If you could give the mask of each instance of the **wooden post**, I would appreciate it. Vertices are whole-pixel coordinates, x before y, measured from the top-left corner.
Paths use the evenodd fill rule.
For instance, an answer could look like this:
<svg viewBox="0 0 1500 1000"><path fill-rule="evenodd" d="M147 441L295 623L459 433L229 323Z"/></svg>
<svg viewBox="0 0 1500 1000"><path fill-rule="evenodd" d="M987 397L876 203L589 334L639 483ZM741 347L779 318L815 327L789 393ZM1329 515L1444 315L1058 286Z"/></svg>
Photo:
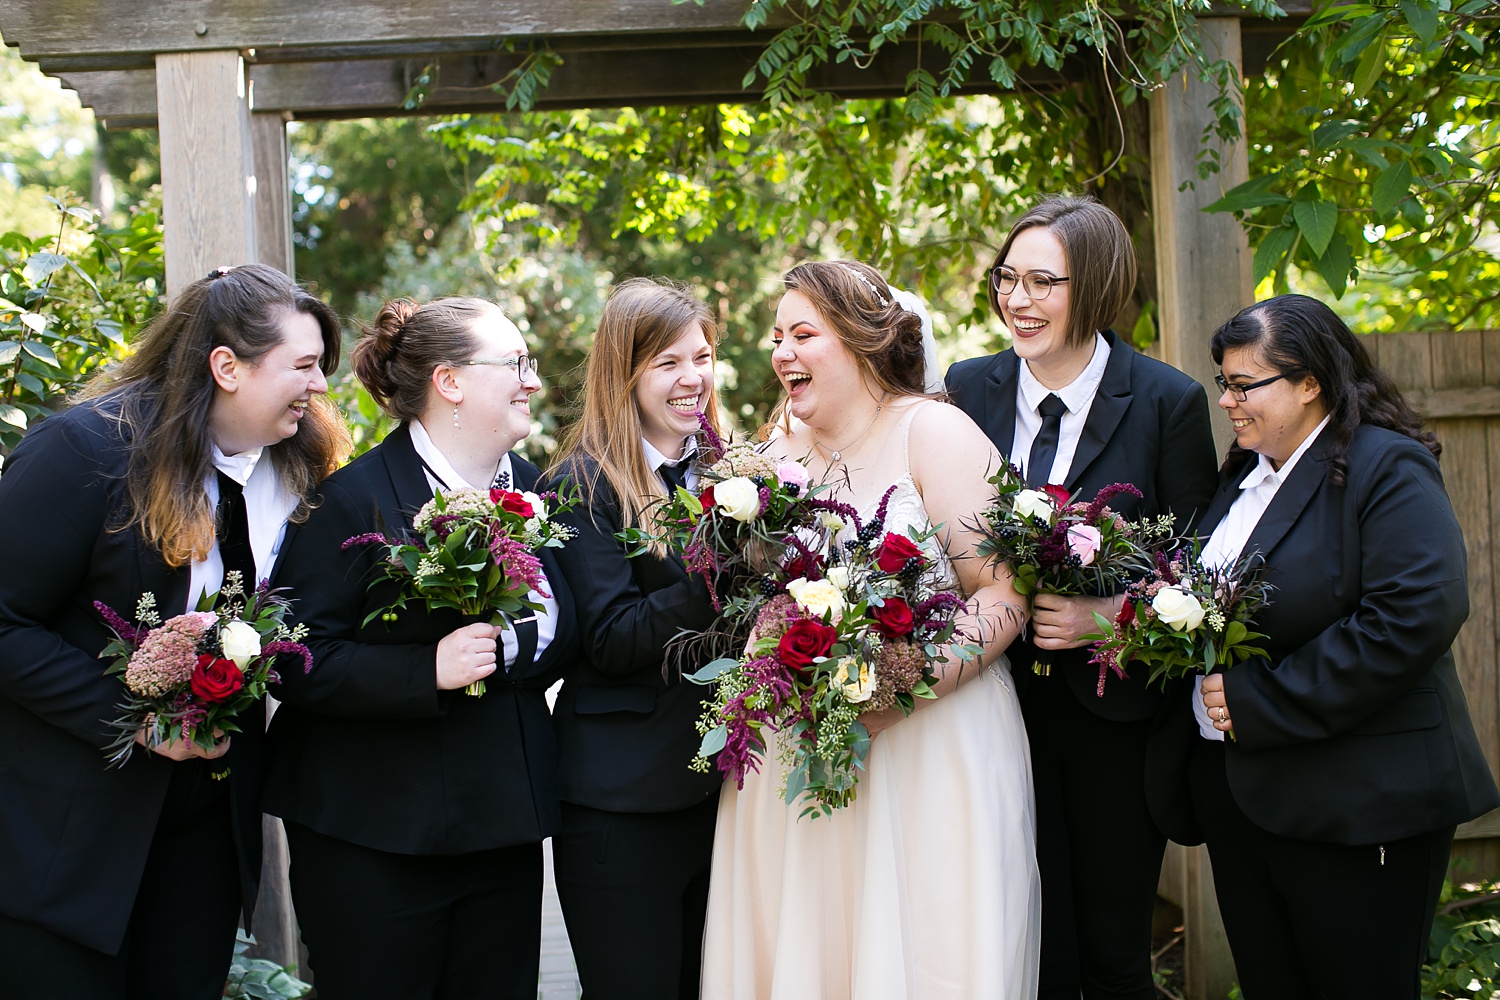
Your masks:
<svg viewBox="0 0 1500 1000"><path fill-rule="evenodd" d="M1158 356L1197 379L1208 389L1211 404L1218 396L1211 380L1216 371L1207 347L1216 327L1253 300L1252 260L1245 234L1232 214L1206 214L1202 209L1249 176L1243 141L1219 147L1219 173L1202 180L1197 173L1197 160L1205 129L1213 121L1208 103L1214 91L1191 72L1176 75L1151 97L1151 155L1161 333ZM1184 849L1171 845L1162 882L1178 892L1185 923L1185 987L1188 1000L1222 1000L1236 978L1215 898L1211 869L1205 848ZM1199 22L1208 56L1241 65L1240 22L1231 18L1201 18ZM1222 452L1231 438L1228 420L1214 406L1214 437Z"/></svg>
<svg viewBox="0 0 1500 1000"><path fill-rule="evenodd" d="M294 274L291 207L291 195L286 134L286 114L281 112L252 112L251 117L254 186L253 194L255 237L257 260L275 267L290 275Z"/></svg>
<svg viewBox="0 0 1500 1000"><path fill-rule="evenodd" d="M1151 107L1151 160L1161 326L1160 358L1198 379L1208 390L1211 404L1218 396L1211 377L1217 372L1208 351L1208 340L1219 325L1253 300L1252 259L1245 233L1232 214L1208 214L1201 210L1249 177L1244 141L1219 146L1219 173L1202 180L1196 170L1205 129L1214 121L1208 103L1215 94L1212 85L1200 82L1191 70L1175 76L1153 95ZM1199 22L1207 57L1229 59L1238 69L1241 64L1240 22L1233 18L1201 18ZM1232 437L1227 419L1214 406L1215 440L1223 451Z"/></svg>
<svg viewBox="0 0 1500 1000"><path fill-rule="evenodd" d="M254 173L249 106L244 65L238 50L157 54L156 68L163 203L164 249L168 297L217 266L240 264L257 259L252 189Z"/></svg>

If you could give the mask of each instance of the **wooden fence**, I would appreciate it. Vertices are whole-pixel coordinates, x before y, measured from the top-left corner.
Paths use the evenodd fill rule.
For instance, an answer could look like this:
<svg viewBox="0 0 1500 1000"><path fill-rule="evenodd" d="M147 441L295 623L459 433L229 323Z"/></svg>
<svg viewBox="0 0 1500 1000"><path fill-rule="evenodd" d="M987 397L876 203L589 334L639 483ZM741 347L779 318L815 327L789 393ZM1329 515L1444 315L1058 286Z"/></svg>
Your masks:
<svg viewBox="0 0 1500 1000"><path fill-rule="evenodd" d="M1468 556L1470 614L1455 647L1455 657L1477 733L1493 773L1500 775L1500 618L1500 330L1376 335L1363 339L1380 366L1391 375L1443 444L1441 464L1446 487L1464 534ZM1182 906L1188 930L1185 991L1188 1000L1223 1000L1235 977L1213 895L1212 873L1202 848L1184 849L1170 844L1161 882L1161 895ZM1449 874L1456 881L1500 877L1500 813L1500 809L1458 828Z"/></svg>

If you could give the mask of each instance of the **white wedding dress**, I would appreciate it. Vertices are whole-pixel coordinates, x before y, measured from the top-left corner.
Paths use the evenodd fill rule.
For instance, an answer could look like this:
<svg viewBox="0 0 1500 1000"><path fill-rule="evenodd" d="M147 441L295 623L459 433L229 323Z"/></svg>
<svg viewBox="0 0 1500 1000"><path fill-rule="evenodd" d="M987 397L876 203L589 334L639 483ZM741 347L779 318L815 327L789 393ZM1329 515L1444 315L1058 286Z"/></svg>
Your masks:
<svg viewBox="0 0 1500 1000"><path fill-rule="evenodd" d="M1024 723L1004 659L874 738L853 804L826 817L799 819L803 804L787 805L778 794L783 779L774 744L741 790L726 782L720 799L708 910L702 997L709 1000L1029 1000L1037 995L1040 901L1029 752ZM889 505L885 529L898 533L929 522L924 503L910 475L910 460ZM958 583L945 559L944 569L956 590Z"/></svg>

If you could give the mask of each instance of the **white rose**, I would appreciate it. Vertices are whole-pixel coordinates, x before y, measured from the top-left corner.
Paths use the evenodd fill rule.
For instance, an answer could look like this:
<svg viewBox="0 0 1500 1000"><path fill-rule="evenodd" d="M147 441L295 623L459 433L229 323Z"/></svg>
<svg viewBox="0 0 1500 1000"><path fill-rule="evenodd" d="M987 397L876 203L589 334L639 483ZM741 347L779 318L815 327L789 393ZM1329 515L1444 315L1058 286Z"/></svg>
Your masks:
<svg viewBox="0 0 1500 1000"><path fill-rule="evenodd" d="M869 664L852 657L843 657L838 662L837 667L831 682L840 687L846 699L854 703L862 703L869 700L877 688L876 674L871 670Z"/></svg>
<svg viewBox="0 0 1500 1000"><path fill-rule="evenodd" d="M1170 586L1161 588L1152 601L1152 606L1159 618L1175 630L1185 632L1195 631L1201 624L1205 615L1204 609L1195 597L1175 587Z"/></svg>
<svg viewBox="0 0 1500 1000"><path fill-rule="evenodd" d="M545 503L540 496L533 492L523 491L521 496L530 504L534 514L534 519L545 522L547 519L547 512Z"/></svg>
<svg viewBox="0 0 1500 1000"><path fill-rule="evenodd" d="M799 606L815 617L821 618L826 615L836 624L841 618L846 605L842 592L829 580L809 581L804 578L799 578L790 582L786 586L787 592Z"/></svg>
<svg viewBox="0 0 1500 1000"><path fill-rule="evenodd" d="M1038 518L1050 524L1054 515L1054 509L1050 497L1044 492L1027 489L1017 493L1014 502L1014 510L1017 515L1026 518Z"/></svg>
<svg viewBox="0 0 1500 1000"><path fill-rule="evenodd" d="M714 485L713 493L716 506L728 516L742 522L752 521L758 516L760 509L759 488L747 477L732 477Z"/></svg>
<svg viewBox="0 0 1500 1000"><path fill-rule="evenodd" d="M850 581L849 569L844 566L835 566L828 570L826 576L828 580L832 583L841 591L847 592Z"/></svg>
<svg viewBox="0 0 1500 1000"><path fill-rule="evenodd" d="M221 628L220 641L224 657L230 659L243 671L249 663L261 653L261 637L254 627L244 621L233 621Z"/></svg>

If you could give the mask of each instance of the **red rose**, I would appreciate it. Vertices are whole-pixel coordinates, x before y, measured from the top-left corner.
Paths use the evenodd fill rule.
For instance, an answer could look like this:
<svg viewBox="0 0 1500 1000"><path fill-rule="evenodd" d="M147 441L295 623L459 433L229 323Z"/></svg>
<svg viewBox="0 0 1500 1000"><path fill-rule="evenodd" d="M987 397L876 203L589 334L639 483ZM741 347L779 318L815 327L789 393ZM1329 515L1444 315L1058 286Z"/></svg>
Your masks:
<svg viewBox="0 0 1500 1000"><path fill-rule="evenodd" d="M713 486L709 485L703 490L698 499L705 515L712 513L715 503Z"/></svg>
<svg viewBox="0 0 1500 1000"><path fill-rule="evenodd" d="M1066 506L1069 500L1070 496L1069 492L1062 486L1058 484L1049 484L1042 487L1043 491L1053 498L1059 510Z"/></svg>
<svg viewBox="0 0 1500 1000"><path fill-rule="evenodd" d="M778 657L785 666L804 672L811 668L814 658L827 655L837 638L836 628L811 619L799 619L792 623L778 644Z"/></svg>
<svg viewBox="0 0 1500 1000"><path fill-rule="evenodd" d="M823 580L825 567L823 559L815 552L797 551L795 555L783 565L783 573L792 579L801 578L811 581Z"/></svg>
<svg viewBox="0 0 1500 1000"><path fill-rule="evenodd" d="M222 703L242 688L244 681L242 671L233 661L214 657L208 654L200 654L190 680L190 687L194 694L205 701L214 704Z"/></svg>
<svg viewBox="0 0 1500 1000"><path fill-rule="evenodd" d="M1117 614L1114 624L1118 627L1122 627L1130 625L1135 620L1135 614L1134 603L1128 596L1123 602L1120 610Z"/></svg>
<svg viewBox="0 0 1500 1000"><path fill-rule="evenodd" d="M506 512L528 519L535 517L535 512L530 502L520 493L496 488L490 490L490 500Z"/></svg>
<svg viewBox="0 0 1500 1000"><path fill-rule="evenodd" d="M881 570L889 574L898 573L912 557L921 557L921 550L910 538L892 533L886 533L876 553L876 560Z"/></svg>
<svg viewBox="0 0 1500 1000"><path fill-rule="evenodd" d="M896 597L886 599L883 605L871 608L871 614L875 621L875 630L886 639L893 639L905 637L913 632L915 623L912 610L905 600Z"/></svg>

